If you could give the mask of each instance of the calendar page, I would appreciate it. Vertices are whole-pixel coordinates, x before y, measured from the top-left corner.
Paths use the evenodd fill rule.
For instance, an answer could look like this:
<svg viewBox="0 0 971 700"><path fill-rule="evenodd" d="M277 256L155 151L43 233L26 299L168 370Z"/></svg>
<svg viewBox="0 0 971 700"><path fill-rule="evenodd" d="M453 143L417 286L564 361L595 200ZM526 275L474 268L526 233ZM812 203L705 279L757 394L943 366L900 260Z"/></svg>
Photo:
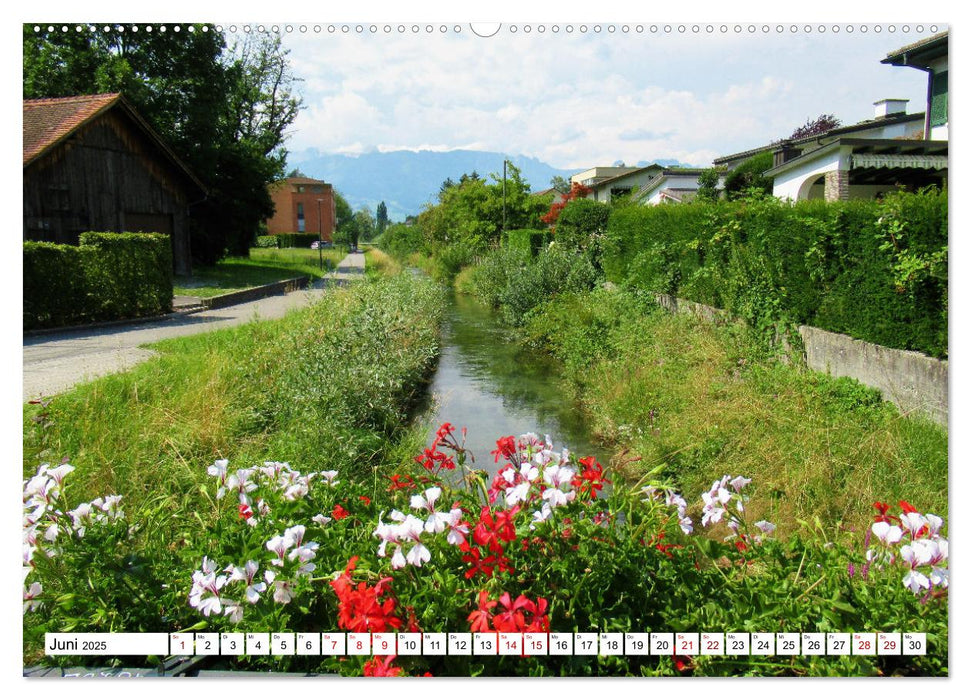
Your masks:
<svg viewBox="0 0 971 700"><path fill-rule="evenodd" d="M949 25L943 21L784 21L764 19L660 21L651 8L586 7L583 22L553 10L539 19L475 22L469 7L440 15L399 8L380 21L335 21L324 7L296 21L281 7L262 6L258 21L153 22L23 21L23 675L29 677L693 677L947 677L949 673L948 332Z"/></svg>

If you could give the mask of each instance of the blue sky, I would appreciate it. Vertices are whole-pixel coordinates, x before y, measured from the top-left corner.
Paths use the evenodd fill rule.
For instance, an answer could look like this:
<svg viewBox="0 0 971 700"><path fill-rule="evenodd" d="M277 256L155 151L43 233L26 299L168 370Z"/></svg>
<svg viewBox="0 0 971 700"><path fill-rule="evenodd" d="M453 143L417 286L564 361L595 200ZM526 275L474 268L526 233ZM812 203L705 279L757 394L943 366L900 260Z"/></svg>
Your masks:
<svg viewBox="0 0 971 700"><path fill-rule="evenodd" d="M801 22L669 23L633 22L567 23L537 22L505 24L494 37L479 38L464 24L449 23L443 35L439 21L431 32L406 20L404 34L397 31L401 22L383 22L350 24L346 35L340 22L310 26L302 33L297 25L285 39L306 105L291 133L289 148L353 154L376 150L474 148L535 156L556 167L579 169L592 165L670 158L703 166L718 156L754 147L786 135L812 117L831 112L848 125L873 116L873 102L883 98L909 98L908 112L923 111L927 76L918 70L881 65L886 53L931 34L931 24L873 23L829 22Z"/></svg>

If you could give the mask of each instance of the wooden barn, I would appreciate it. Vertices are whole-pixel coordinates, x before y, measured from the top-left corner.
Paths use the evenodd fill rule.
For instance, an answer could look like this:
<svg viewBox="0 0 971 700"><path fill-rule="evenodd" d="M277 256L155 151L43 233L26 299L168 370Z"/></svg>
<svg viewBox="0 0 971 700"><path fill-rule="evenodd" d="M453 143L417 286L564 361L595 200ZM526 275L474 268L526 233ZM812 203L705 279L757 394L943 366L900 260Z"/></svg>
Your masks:
<svg viewBox="0 0 971 700"><path fill-rule="evenodd" d="M23 213L24 239L77 245L79 234L86 231L163 233L171 237L175 274L191 274L191 251L188 219L191 206L205 199L205 188L120 93L71 97L28 100L23 101Z"/></svg>

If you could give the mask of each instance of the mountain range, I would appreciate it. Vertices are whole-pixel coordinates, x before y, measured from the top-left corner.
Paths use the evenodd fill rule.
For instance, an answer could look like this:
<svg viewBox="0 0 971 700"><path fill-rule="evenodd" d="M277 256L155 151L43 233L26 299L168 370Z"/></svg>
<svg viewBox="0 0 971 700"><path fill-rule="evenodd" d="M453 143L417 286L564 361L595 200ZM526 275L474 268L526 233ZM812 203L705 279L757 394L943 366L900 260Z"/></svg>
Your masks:
<svg viewBox="0 0 971 700"><path fill-rule="evenodd" d="M553 177L558 176L569 179L578 169L559 169L532 157L477 150L417 151L404 150L353 155L321 153L314 148L288 154L288 169L297 169L305 176L320 179L332 184L355 210L364 206L374 211L379 202L385 201L391 221L402 221L406 216L418 214L426 203L435 202L442 183L449 178L457 182L462 175L474 172L487 179L494 173L501 178L503 158L517 166L533 191L547 190ZM675 160L642 161L639 166L654 162L664 165L681 165Z"/></svg>

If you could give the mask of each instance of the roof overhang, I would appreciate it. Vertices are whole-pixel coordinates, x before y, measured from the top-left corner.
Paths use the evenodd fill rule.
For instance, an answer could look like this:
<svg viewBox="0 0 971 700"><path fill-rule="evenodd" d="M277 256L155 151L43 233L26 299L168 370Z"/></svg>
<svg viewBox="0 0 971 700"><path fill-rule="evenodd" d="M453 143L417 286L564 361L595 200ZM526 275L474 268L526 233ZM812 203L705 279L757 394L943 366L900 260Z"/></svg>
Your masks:
<svg viewBox="0 0 971 700"><path fill-rule="evenodd" d="M836 152L841 152L847 157L851 169L870 168L909 168L941 170L947 168L948 152L948 141L938 141L883 139L864 139L842 138L823 147L802 155L766 171L764 175L773 178L788 171L820 159L832 156Z"/></svg>
<svg viewBox="0 0 971 700"><path fill-rule="evenodd" d="M901 48L889 54L881 63L891 65L913 67L926 70L929 63L940 57L948 55L948 37L949 33L947 31Z"/></svg>
<svg viewBox="0 0 971 700"><path fill-rule="evenodd" d="M161 138L148 123L119 92L115 97L109 100L98 109L89 114L72 128L48 143L41 149L23 161L23 165L25 169L63 144L80 129L112 109L119 109L125 113L135 125L143 131L149 139L176 170L180 171L190 183L197 187L204 196L208 194L206 187L174 152Z"/></svg>

